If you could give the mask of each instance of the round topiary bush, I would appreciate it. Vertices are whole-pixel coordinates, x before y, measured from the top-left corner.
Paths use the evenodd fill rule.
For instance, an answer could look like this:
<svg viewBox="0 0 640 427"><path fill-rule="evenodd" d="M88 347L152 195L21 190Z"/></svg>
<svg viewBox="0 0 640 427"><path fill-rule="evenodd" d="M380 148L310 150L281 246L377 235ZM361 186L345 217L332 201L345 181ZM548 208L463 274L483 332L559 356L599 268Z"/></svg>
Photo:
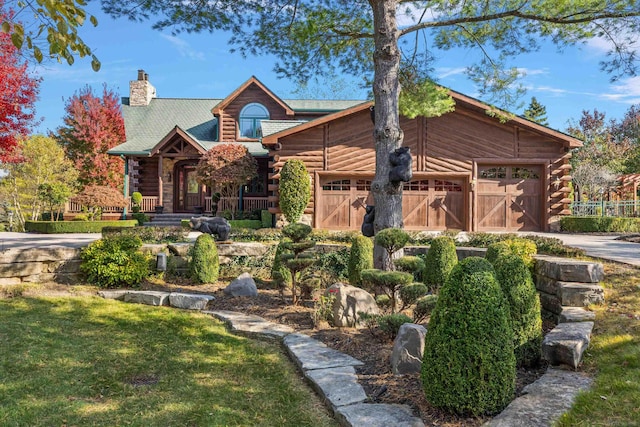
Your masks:
<svg viewBox="0 0 640 427"><path fill-rule="evenodd" d="M375 269L368 269L361 272L362 281L366 288L374 290L375 292L382 291L390 298L391 304L391 309L392 313L396 313L396 299L398 291L403 287L413 282L413 275L409 273L396 271L387 271Z"/></svg>
<svg viewBox="0 0 640 427"><path fill-rule="evenodd" d="M378 326L382 332L384 332L392 341L396 337L401 326L406 323L412 323L412 319L406 315L400 313L396 313L378 317L377 320Z"/></svg>
<svg viewBox="0 0 640 427"><path fill-rule="evenodd" d="M433 239L425 258L425 267L423 271L423 282L434 291L438 290L446 281L452 269L458 262L457 254L454 240L450 237L446 236L440 236Z"/></svg>
<svg viewBox="0 0 640 427"><path fill-rule="evenodd" d="M150 258L138 250L142 247L142 240L136 236L109 236L93 242L81 251L80 255L82 262L80 268L87 276L88 282L104 288L113 288L139 285L142 280L150 274Z"/></svg>
<svg viewBox="0 0 640 427"><path fill-rule="evenodd" d="M413 311L413 319L414 323L418 323L426 319L431 313L435 307L438 298L437 295L430 294L432 295L426 295L420 298L416 301L416 305Z"/></svg>
<svg viewBox="0 0 640 427"><path fill-rule="evenodd" d="M272 268L271 273L271 277L276 283L281 290L290 286L292 282L291 271L287 268L282 256L286 254L291 254L291 252L285 248L285 244L290 240L283 239L277 246L275 254Z"/></svg>
<svg viewBox="0 0 640 427"><path fill-rule="evenodd" d="M526 239L516 238L514 239L509 239L494 243L488 246L485 258L494 265L499 256L509 254L515 254L522 258L529 269L532 270L534 266L535 260L533 256L537 254L537 246L533 241Z"/></svg>
<svg viewBox="0 0 640 427"><path fill-rule="evenodd" d="M189 274L192 279L199 283L214 283L218 280L219 270L219 260L217 248L214 240L212 236L208 234L201 234L197 239L191 251L191 258L189 264Z"/></svg>
<svg viewBox="0 0 640 427"><path fill-rule="evenodd" d="M310 177L303 162L297 159L291 159L286 161L280 173L279 188L279 205L282 212L288 222L293 223L299 221L310 200L311 194L311 184Z"/></svg>
<svg viewBox="0 0 640 427"><path fill-rule="evenodd" d="M422 283L415 282L417 283L412 283L401 288L399 292L399 295L402 302L402 306L401 311L409 307L417 302L420 298L425 296L428 292L427 286Z"/></svg>
<svg viewBox="0 0 640 427"><path fill-rule="evenodd" d="M349 257L348 268L348 275L349 283L353 286L361 287L362 285L361 271L367 269L373 269L373 243L371 238L363 236L357 236L353 238Z"/></svg>
<svg viewBox="0 0 640 427"><path fill-rule="evenodd" d="M541 353L541 345L543 337L542 328L541 309L539 295L533 282L530 271L522 258L514 253L498 256L494 265L498 281L509 304L510 315L513 334L514 349L517 366L523 366L527 367L535 365L540 361Z"/></svg>
<svg viewBox="0 0 640 427"><path fill-rule="evenodd" d="M380 246L384 248L389 254L391 254L403 248L408 242L410 237L404 230L397 228L388 228L380 231L376 234L375 239L375 244Z"/></svg>
<svg viewBox="0 0 640 427"><path fill-rule="evenodd" d="M477 416L498 413L512 400L515 389L516 367L507 303L490 263L482 258L470 257L457 264L441 289L427 329L422 368L422 382L427 400L435 406L457 414Z"/></svg>
<svg viewBox="0 0 640 427"><path fill-rule="evenodd" d="M418 281L422 279L423 272L425 267L425 263L423 259L417 256L405 256L395 260L394 263L397 270L408 272L412 273L414 276L414 280Z"/></svg>

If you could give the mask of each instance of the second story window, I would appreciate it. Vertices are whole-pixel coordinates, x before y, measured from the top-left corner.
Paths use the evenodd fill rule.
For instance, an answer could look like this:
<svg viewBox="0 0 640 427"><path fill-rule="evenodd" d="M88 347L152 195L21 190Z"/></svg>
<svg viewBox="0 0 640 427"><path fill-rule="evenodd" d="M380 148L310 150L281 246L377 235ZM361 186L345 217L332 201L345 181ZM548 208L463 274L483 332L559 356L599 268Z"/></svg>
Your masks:
<svg viewBox="0 0 640 427"><path fill-rule="evenodd" d="M260 121L263 120L269 119L269 112L263 105L256 103L252 103L247 105L241 110L239 123L240 131L240 137L245 138L260 138Z"/></svg>

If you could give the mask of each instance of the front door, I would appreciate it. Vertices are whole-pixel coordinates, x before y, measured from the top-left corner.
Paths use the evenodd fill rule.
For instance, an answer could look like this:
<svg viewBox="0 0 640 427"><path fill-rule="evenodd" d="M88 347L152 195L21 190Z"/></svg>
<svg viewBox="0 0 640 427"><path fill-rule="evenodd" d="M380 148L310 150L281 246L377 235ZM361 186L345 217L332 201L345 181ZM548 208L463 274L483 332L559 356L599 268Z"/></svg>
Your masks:
<svg viewBox="0 0 640 427"><path fill-rule="evenodd" d="M196 164L192 162L187 163L178 163L175 168L174 195L174 204L176 212L194 212L195 207L203 206L204 201L202 187L198 182L196 178Z"/></svg>

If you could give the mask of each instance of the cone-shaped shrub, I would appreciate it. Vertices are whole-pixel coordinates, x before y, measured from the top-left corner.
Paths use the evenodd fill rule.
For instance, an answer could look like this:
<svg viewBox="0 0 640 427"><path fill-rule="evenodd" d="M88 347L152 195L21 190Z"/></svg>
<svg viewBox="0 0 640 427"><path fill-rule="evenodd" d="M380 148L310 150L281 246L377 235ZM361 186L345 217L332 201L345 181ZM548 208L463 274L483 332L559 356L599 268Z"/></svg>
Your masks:
<svg viewBox="0 0 640 427"><path fill-rule="evenodd" d="M197 239L192 249L189 267L190 277L198 283L214 283L218 280L219 270L219 260L217 248L214 240L212 236L208 234L201 234Z"/></svg>
<svg viewBox="0 0 640 427"><path fill-rule="evenodd" d="M510 402L514 395L516 370L508 308L492 267L488 261L478 257L470 257L457 264L441 289L427 329L422 370L422 382L427 400L435 406L457 414L470 415L494 414L500 411Z"/></svg>
<svg viewBox="0 0 640 427"><path fill-rule="evenodd" d="M542 329L541 311L539 295L534 284L528 267L520 256L512 254L498 256L494 265L498 281L509 304L511 322L513 333L514 349L517 365L527 367L537 364L541 357Z"/></svg>
<svg viewBox="0 0 640 427"><path fill-rule="evenodd" d="M445 282L453 268L458 262L457 254L454 240L450 237L446 236L440 236L433 239L425 258L425 266L423 276L423 282L434 291L440 288Z"/></svg>
<svg viewBox="0 0 640 427"><path fill-rule="evenodd" d="M279 185L279 203L283 214L288 222L293 223L297 222L301 217L310 200L311 190L311 184L310 177L306 169L305 164L300 160L292 159L286 161L281 171L281 175Z"/></svg>
<svg viewBox="0 0 640 427"><path fill-rule="evenodd" d="M528 268L532 271L535 261L533 257L537 252L537 247L535 243L527 239L515 238L517 239L509 239L499 242L494 243L488 246L485 258L493 264L495 265L495 261L499 256L509 254L515 254L522 258Z"/></svg>
<svg viewBox="0 0 640 427"><path fill-rule="evenodd" d="M362 287L361 271L367 269L373 269L373 243L371 238L364 236L357 236L352 239L352 243L348 266L348 273L349 283L353 286Z"/></svg>

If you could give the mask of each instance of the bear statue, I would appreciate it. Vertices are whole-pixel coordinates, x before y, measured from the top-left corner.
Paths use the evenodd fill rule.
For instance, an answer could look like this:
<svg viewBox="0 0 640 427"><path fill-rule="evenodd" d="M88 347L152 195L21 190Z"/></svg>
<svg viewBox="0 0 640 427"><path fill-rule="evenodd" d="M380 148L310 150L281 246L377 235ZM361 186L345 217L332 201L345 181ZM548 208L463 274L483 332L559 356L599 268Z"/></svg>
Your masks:
<svg viewBox="0 0 640 427"><path fill-rule="evenodd" d="M374 230L375 206L367 205L365 209L366 211L363 219L363 223L361 227L361 231L364 236L369 237L373 237L375 233Z"/></svg>
<svg viewBox="0 0 640 427"><path fill-rule="evenodd" d="M409 182L412 177L412 158L409 147L399 147L389 154L389 160L392 166L392 168L389 174L389 181L395 184L401 182Z"/></svg>
<svg viewBox="0 0 640 427"><path fill-rule="evenodd" d="M216 241L227 241L231 230L229 222L225 218L217 217L210 217L203 216L199 217L191 217L190 222L191 229L217 236Z"/></svg>

